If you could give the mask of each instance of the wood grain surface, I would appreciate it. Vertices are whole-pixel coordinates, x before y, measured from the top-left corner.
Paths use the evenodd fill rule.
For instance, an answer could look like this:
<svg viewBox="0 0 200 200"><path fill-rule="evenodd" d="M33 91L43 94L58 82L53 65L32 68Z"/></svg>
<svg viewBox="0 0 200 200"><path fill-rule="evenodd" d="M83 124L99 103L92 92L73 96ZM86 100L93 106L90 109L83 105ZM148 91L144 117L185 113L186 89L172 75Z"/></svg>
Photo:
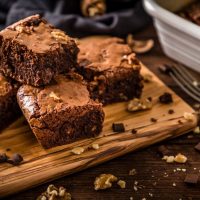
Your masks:
<svg viewBox="0 0 200 200"><path fill-rule="evenodd" d="M2 133L0 135L0 152L5 152L6 148L12 148L8 153L8 156L15 152L18 152L23 155L24 159L23 164L14 167L8 164L0 164L0 197L6 196L64 176L104 162L140 148L142 148L163 140L181 135L191 130L195 127L197 122L196 120L191 122L185 120L183 117L183 112L194 112L192 108L167 87L153 74L153 83L146 83L144 89L144 97L153 97L154 106L151 110L142 112L132 113L127 112L126 109L127 103L119 103L107 106L104 108L106 115L103 132L99 137L95 138L78 141L74 143L46 150L40 147L23 117L17 121ZM158 96L167 91L171 92L173 94L174 104L165 105L158 103ZM100 144L100 150L94 150L90 149L79 155L75 155L70 152L75 147L80 146L86 149L94 142ZM124 133L113 133L111 128L113 122L121 122L125 124L126 132ZM143 67L142 74L151 73L146 67ZM167 114L169 109L174 109L175 113L171 115ZM151 122L151 116L159 120L155 123ZM131 131L134 127L138 132L132 135ZM177 123L180 118L183 122L183 124Z"/></svg>

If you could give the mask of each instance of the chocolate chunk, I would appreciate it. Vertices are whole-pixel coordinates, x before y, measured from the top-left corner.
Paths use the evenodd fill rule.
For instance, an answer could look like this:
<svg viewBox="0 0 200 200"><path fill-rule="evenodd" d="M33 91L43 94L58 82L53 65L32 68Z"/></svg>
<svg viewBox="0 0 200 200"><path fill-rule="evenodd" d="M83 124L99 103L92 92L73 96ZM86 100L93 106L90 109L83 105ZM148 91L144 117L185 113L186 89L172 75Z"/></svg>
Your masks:
<svg viewBox="0 0 200 200"><path fill-rule="evenodd" d="M195 149L196 150L200 152L200 143L199 143L194 147Z"/></svg>
<svg viewBox="0 0 200 200"><path fill-rule="evenodd" d="M0 163L6 162L8 158L6 154L5 153L1 153L3 154L0 154Z"/></svg>
<svg viewBox="0 0 200 200"><path fill-rule="evenodd" d="M160 103L167 104L172 103L173 102L172 95L170 93L166 92L164 94L159 97L159 99Z"/></svg>
<svg viewBox="0 0 200 200"><path fill-rule="evenodd" d="M163 74L168 74L172 71L171 70L170 66L169 66L165 64L161 65L159 67L160 72L165 73Z"/></svg>
<svg viewBox="0 0 200 200"><path fill-rule="evenodd" d="M156 121L157 123L157 119L155 118L150 118L150 121L155 123Z"/></svg>
<svg viewBox="0 0 200 200"><path fill-rule="evenodd" d="M125 132L125 128L123 123L113 123L112 128L114 132Z"/></svg>
<svg viewBox="0 0 200 200"><path fill-rule="evenodd" d="M14 154L13 154L12 158L7 160L7 162L14 165L19 165L23 160L23 158L20 154L16 153Z"/></svg>
<svg viewBox="0 0 200 200"><path fill-rule="evenodd" d="M174 110L173 109L169 109L168 112L168 114L173 114L174 112Z"/></svg>
<svg viewBox="0 0 200 200"><path fill-rule="evenodd" d="M138 133L137 132L137 130L136 129L132 129L131 133L132 132L134 134Z"/></svg>
<svg viewBox="0 0 200 200"><path fill-rule="evenodd" d="M184 182L188 184L197 184L198 183L199 175L197 174L187 174L185 178Z"/></svg>
<svg viewBox="0 0 200 200"><path fill-rule="evenodd" d="M159 154L163 157L164 156L168 156L172 154L170 150L164 145L160 145L162 146L159 146L157 150Z"/></svg>

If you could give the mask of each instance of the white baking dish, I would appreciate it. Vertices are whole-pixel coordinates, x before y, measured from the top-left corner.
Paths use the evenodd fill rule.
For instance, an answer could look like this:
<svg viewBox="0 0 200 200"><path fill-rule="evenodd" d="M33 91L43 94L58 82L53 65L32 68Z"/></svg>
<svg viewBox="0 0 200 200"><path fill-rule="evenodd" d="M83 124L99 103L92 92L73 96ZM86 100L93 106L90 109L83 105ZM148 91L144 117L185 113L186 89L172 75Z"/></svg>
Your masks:
<svg viewBox="0 0 200 200"><path fill-rule="evenodd" d="M191 22L184 19L173 13L174 12L180 9L187 4L191 2L191 0L161 0L144 0L144 6L147 12L152 16L154 20L154 24L156 28L160 42L165 53L167 55L173 59L180 62L185 65L199 72L200 72L200 26L196 25Z"/></svg>

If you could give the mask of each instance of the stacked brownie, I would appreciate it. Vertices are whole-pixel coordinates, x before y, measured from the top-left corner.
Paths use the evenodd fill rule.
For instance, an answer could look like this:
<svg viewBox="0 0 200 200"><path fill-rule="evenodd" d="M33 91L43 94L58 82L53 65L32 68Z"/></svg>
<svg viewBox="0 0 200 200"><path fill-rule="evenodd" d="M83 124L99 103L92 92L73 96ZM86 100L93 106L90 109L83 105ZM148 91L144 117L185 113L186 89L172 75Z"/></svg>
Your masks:
<svg viewBox="0 0 200 200"><path fill-rule="evenodd" d="M17 103L16 95L19 85L16 81L12 80L9 78L7 78L0 73L0 130L1 130L18 117L21 113L19 107Z"/></svg>
<svg viewBox="0 0 200 200"><path fill-rule="evenodd" d="M99 37L93 36L81 40L79 45L80 51L78 55L78 72L87 80L88 84L88 88L90 92L93 99L97 99L104 104L122 101L131 99L135 97L139 98L141 94L143 86L142 82L142 78L140 74L141 64L132 52L128 45L124 43L124 40L115 37L111 38L103 37Z"/></svg>
<svg viewBox="0 0 200 200"><path fill-rule="evenodd" d="M97 136L102 130L104 118L104 112L101 104L106 104L130 99L134 97L140 97L142 90L142 78L140 74L141 65L129 47L122 39L116 38L100 38L92 37L80 41L79 49L75 41L69 37L62 31L49 24L38 15L34 15L20 21L8 27L0 32L0 71L3 75L0 81L1 85L0 92L0 113L1 121L5 121L5 117L9 118L10 113L14 113L13 108L17 111L16 100L16 92L18 88L17 101L32 130L39 142L44 148L48 148L69 143L77 139ZM7 112L10 108L11 112Z"/></svg>
<svg viewBox="0 0 200 200"><path fill-rule="evenodd" d="M38 15L33 15L8 27L4 30L0 32L0 55L1 61L0 68L0 72L22 84L19 89L17 95L18 102L32 130L39 142L44 148L48 148L65 144L80 138L96 136L101 132L104 118L104 113L102 108L102 104L96 102L91 99L85 83L80 75L70 72L77 64L77 58L78 48L74 40L69 37L62 31L57 29L48 23ZM14 94L11 98L15 99Z"/></svg>

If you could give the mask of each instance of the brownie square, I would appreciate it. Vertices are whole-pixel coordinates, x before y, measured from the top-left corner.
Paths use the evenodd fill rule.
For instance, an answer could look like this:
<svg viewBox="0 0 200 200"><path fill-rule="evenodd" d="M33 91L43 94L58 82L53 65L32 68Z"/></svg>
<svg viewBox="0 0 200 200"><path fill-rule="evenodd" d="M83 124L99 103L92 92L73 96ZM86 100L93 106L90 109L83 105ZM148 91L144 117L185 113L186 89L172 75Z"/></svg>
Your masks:
<svg viewBox="0 0 200 200"><path fill-rule="evenodd" d="M69 143L77 139L97 136L101 132L104 118L104 113L102 108L102 104L96 102L91 99L88 91L87 87L83 81L81 76L77 74L72 73L67 75L60 75L55 78L55 82L48 86L41 88L37 88L32 86L24 85L20 87L17 94L18 102L33 132L37 138L39 142L44 148L48 148Z"/></svg>
<svg viewBox="0 0 200 200"><path fill-rule="evenodd" d="M20 109L17 103L16 93L19 86L19 84L14 81L9 79L10 78L5 78L0 72L0 130L2 130L4 128L17 118L21 114Z"/></svg>
<svg viewBox="0 0 200 200"><path fill-rule="evenodd" d="M88 88L90 92L93 99L97 99L104 104L106 104L131 99L134 97L140 97L142 90L143 86L142 82L142 78L140 74L141 65L129 47L122 39L114 37L111 38L107 37L89 37L81 40L80 39L79 46L80 51L78 55L78 63L77 70L84 78L88 83Z"/></svg>
<svg viewBox="0 0 200 200"><path fill-rule="evenodd" d="M0 70L4 75L12 78L24 84L29 84L35 86L40 86L48 84L53 78L56 75L63 72L67 72L76 65L77 56L78 50L77 46L74 40L69 37L62 31L49 24L43 19L39 15L35 15L24 19L8 27L0 32L0 58L1 62L0 66Z"/></svg>

